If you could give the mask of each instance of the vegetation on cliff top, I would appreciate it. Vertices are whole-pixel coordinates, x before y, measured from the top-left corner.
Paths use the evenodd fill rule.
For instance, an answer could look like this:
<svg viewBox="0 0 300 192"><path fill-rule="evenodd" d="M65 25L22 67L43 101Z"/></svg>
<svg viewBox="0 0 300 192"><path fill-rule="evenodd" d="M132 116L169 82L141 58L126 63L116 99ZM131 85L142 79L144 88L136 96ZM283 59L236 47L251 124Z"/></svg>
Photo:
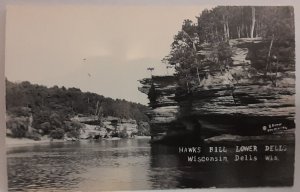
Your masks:
<svg viewBox="0 0 300 192"><path fill-rule="evenodd" d="M189 92L195 87L199 86L202 80L207 78L208 73L212 72L228 70L228 67L232 65L232 54L229 42L233 39L246 38L259 38L264 42L263 55L258 59L262 60L259 65L255 65L251 70L256 70L266 76L270 73L274 72L271 67L272 58L277 64L280 56L276 47L280 46L284 49L290 49L284 52L283 59L286 59L286 52L294 61L294 54L295 50L294 45L295 30L294 21L294 11L293 7L287 6L266 6L262 7L256 6L218 6L210 10L204 10L197 19L197 23L194 23L190 20L184 20L181 30L174 36L174 40L171 46L171 51L162 61L175 67L179 88L185 92ZM208 55L204 55L208 48L211 53ZM281 67L274 67L278 69L275 73L280 72Z"/></svg>

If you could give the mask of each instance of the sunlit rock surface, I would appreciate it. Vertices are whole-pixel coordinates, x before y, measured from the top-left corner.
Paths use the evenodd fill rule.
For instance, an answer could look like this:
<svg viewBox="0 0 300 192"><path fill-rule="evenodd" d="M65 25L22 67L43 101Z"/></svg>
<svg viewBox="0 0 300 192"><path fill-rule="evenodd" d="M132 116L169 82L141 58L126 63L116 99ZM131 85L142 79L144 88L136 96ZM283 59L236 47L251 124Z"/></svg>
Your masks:
<svg viewBox="0 0 300 192"><path fill-rule="evenodd" d="M107 117L101 118L101 122L98 116L76 116L72 118L73 121L77 121L81 123L83 123L84 127L80 130L80 139L84 139L107 138L112 137L117 134L119 138L121 133L126 135L126 137L132 137L132 136L137 134L138 132L138 125L136 121L137 120L129 119L122 119L114 117L109 116ZM143 123L147 124L146 122L141 122L139 123Z"/></svg>

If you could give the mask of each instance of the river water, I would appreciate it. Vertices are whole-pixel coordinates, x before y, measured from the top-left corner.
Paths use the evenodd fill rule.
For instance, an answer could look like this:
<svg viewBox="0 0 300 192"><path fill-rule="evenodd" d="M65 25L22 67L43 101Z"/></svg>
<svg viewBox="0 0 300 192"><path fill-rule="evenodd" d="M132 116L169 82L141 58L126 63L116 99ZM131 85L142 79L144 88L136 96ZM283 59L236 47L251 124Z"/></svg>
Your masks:
<svg viewBox="0 0 300 192"><path fill-rule="evenodd" d="M11 147L7 148L8 162L8 169L9 191L25 191L32 192L41 191L45 192L76 191L92 192L96 191L164 189L181 188L222 187L273 186L287 186L292 185L293 179L293 152L289 158L285 155L283 160L280 164L276 163L262 163L254 162L234 163L188 163L185 157L178 155L178 148L162 146L150 146L149 139L123 139L117 140L87 141L56 143Z"/></svg>

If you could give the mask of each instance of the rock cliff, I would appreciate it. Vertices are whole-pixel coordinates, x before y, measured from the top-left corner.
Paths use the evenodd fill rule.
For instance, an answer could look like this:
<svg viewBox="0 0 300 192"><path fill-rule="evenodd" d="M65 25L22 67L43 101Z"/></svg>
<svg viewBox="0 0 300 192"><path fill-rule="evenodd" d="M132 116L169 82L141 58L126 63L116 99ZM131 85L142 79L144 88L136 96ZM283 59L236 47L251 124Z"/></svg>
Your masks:
<svg viewBox="0 0 300 192"><path fill-rule="evenodd" d="M137 122L136 120L130 119L123 119L115 117L110 116L106 117L103 117L100 122L99 117L95 116L76 116L72 118L72 121L80 122L83 126L83 127L80 131L80 139L91 139L108 138L115 137L124 138L128 138L136 136L143 136L148 135L148 132L149 126L147 122L141 122L143 121Z"/></svg>
<svg viewBox="0 0 300 192"><path fill-rule="evenodd" d="M293 53L294 47L294 42L287 41L273 44L271 54L267 57L270 46L270 42L259 39L234 39L229 41L230 48L232 52L231 60L231 64L222 68L217 68L210 64L202 67L202 73L200 77L201 82L196 86L192 87L190 92L186 92L178 90L177 76L154 76L148 79L144 79L139 82L143 85L138 89L143 93L147 94L152 108L147 114L150 118L151 134L154 139L158 139L170 135L178 133L183 135L187 132L198 130L201 136L205 138L223 134L252 135L272 134L279 131L295 128L294 118L295 114L295 57ZM204 44L198 54L202 55L205 61L210 61L213 50L211 45Z"/></svg>

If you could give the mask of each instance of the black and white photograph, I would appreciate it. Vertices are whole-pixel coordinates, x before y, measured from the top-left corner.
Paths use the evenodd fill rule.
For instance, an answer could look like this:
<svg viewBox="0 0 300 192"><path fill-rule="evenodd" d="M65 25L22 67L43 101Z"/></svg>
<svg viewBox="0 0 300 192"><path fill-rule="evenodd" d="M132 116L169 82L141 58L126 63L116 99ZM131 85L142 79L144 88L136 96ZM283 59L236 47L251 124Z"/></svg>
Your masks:
<svg viewBox="0 0 300 192"><path fill-rule="evenodd" d="M294 7L289 5L271 6L250 5L245 6L194 4L94 4L83 3L65 4L31 4L13 3L6 6L5 69L6 105L6 145L8 188L10 192L51 192L80 191L84 192L224 188L294 187L295 139L295 76L296 71Z"/></svg>

